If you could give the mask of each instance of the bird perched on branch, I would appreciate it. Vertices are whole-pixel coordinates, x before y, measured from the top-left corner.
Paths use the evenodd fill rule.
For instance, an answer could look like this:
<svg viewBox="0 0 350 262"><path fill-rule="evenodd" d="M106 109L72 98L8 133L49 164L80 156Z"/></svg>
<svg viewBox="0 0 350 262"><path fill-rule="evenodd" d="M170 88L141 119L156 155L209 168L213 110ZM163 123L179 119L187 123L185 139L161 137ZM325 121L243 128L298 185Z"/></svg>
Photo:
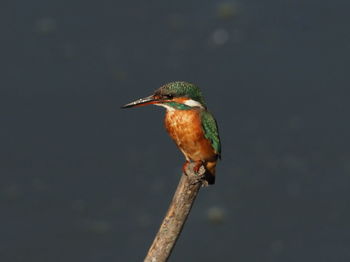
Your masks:
<svg viewBox="0 0 350 262"><path fill-rule="evenodd" d="M197 172L202 164L208 172L206 178L209 184L215 184L215 169L218 158L221 158L221 144L216 121L211 113L208 111L201 92L199 88L193 84L186 82L171 82L161 87L155 91L153 95L139 99L133 102L126 104L121 108L127 108L152 104L166 108L165 123L166 130L184 155L186 159L183 169L184 171L188 162L196 162Z"/></svg>

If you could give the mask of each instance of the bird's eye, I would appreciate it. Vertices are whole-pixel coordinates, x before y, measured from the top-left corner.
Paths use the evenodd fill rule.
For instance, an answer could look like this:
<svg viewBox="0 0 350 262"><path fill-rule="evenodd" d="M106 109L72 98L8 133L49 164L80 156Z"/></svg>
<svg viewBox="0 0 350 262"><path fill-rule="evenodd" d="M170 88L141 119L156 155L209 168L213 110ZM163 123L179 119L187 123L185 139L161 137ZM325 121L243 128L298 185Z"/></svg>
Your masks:
<svg viewBox="0 0 350 262"><path fill-rule="evenodd" d="M165 96L167 97L165 98L169 99L173 99L173 95L170 94Z"/></svg>

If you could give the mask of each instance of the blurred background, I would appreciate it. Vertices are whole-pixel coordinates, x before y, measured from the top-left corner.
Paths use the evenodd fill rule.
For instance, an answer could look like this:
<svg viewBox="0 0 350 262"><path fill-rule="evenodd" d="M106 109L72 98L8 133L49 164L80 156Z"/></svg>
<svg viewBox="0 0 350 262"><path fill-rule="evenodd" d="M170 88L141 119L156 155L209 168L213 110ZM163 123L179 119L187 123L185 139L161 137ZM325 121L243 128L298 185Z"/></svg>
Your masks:
<svg viewBox="0 0 350 262"><path fill-rule="evenodd" d="M0 101L0 260L6 262L37 261L142 261L164 215L178 182L184 158L163 129L164 110L155 106L122 111L119 106L150 94L161 85L176 80L183 80L195 83L203 90L209 108L217 118L222 141L223 160L218 164L216 185L201 191L170 261L305 261L350 262L350 195L349 108L350 22L348 1L239 0L226 2L192 0L180 1L85 1L3 0L0 9L1 54Z"/></svg>

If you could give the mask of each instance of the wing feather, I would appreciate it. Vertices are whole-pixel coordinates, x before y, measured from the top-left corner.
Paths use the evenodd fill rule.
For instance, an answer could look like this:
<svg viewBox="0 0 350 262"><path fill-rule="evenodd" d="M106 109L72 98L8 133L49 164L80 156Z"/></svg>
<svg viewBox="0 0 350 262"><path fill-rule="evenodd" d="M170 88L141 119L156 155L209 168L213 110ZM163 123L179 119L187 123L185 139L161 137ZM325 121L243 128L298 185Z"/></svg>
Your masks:
<svg viewBox="0 0 350 262"><path fill-rule="evenodd" d="M212 115L212 114L205 110L201 111L202 125L204 132L206 138L209 139L214 149L216 154L221 158L221 145L220 140L217 123L215 119Z"/></svg>

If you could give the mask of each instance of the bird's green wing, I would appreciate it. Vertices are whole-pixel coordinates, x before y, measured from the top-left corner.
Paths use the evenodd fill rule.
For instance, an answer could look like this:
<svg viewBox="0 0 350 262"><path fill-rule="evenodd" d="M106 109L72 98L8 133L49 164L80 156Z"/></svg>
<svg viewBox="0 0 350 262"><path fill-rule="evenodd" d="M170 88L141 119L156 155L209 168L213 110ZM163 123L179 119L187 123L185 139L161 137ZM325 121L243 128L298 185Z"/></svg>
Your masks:
<svg viewBox="0 0 350 262"><path fill-rule="evenodd" d="M212 114L205 110L204 109L201 113L202 126L204 131L205 137L210 140L211 143L214 149L216 154L218 154L219 158L221 157L221 146L218 128L216 121L212 115Z"/></svg>

